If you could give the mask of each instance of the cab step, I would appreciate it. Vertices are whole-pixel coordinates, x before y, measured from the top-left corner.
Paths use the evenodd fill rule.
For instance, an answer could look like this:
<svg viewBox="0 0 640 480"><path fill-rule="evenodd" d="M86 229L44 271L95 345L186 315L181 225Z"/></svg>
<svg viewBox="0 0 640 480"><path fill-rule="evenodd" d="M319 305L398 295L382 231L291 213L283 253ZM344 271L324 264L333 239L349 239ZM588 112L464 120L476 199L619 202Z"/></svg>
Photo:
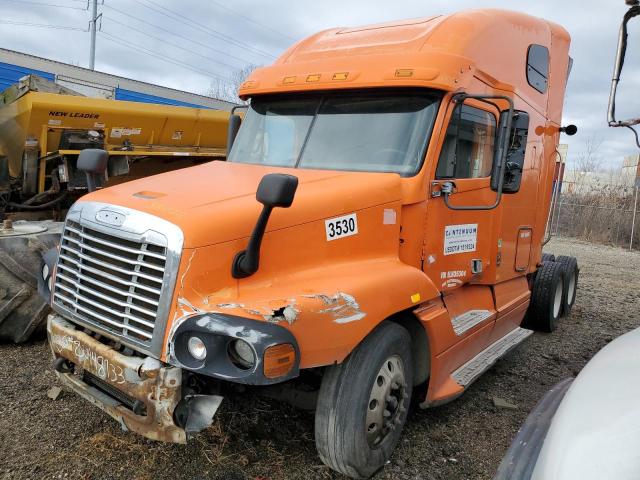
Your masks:
<svg viewBox="0 0 640 480"><path fill-rule="evenodd" d="M459 315L451 320L452 326L456 335L461 336L469 330L493 316L495 312L487 310L470 310L460 315Z"/></svg>
<svg viewBox="0 0 640 480"><path fill-rule="evenodd" d="M450 377L465 389L483 373L496 363L496 361L507 353L531 335L534 331L522 328L517 328L495 342L466 363L453 372Z"/></svg>

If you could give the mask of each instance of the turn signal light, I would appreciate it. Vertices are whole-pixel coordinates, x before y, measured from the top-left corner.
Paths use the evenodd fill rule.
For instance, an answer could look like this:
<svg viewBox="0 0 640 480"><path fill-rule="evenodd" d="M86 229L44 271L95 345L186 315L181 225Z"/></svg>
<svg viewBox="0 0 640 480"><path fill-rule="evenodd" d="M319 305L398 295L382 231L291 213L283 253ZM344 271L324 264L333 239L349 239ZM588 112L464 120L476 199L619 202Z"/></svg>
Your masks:
<svg viewBox="0 0 640 480"><path fill-rule="evenodd" d="M281 377L289 373L294 366L296 357L295 350L292 344L279 344L266 349L264 353L264 375L268 378L276 378Z"/></svg>

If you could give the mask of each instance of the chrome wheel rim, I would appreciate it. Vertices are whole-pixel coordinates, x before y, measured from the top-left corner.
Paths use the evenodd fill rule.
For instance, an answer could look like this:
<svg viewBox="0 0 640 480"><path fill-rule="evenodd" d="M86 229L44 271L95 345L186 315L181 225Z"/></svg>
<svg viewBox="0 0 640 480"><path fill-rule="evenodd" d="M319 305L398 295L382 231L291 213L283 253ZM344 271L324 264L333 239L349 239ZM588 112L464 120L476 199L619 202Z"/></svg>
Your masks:
<svg viewBox="0 0 640 480"><path fill-rule="evenodd" d="M556 287L554 299L553 312L554 319L555 318L559 316L562 304L563 282L559 281Z"/></svg>
<svg viewBox="0 0 640 480"><path fill-rule="evenodd" d="M404 413L407 393L403 362L399 356L393 355L384 361L377 375L375 376L367 406L366 424L365 426L368 445L373 448L379 446L388 435L401 425Z"/></svg>

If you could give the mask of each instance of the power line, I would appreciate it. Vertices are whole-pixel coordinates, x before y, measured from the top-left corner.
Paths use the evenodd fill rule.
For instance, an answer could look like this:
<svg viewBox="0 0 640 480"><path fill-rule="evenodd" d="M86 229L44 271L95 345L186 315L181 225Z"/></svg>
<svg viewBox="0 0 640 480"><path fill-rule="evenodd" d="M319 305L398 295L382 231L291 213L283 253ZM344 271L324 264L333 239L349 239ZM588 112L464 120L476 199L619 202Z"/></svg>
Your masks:
<svg viewBox="0 0 640 480"><path fill-rule="evenodd" d="M0 20L0 24L5 24L23 26L43 28L65 30L87 32L88 30L77 27L63 26L59 25L45 24L34 23L18 21L4 20Z"/></svg>
<svg viewBox="0 0 640 480"><path fill-rule="evenodd" d="M215 38L217 38L241 48L258 54L268 58L275 59L276 57L269 53L259 49L214 30L209 27L187 17L179 13L158 4L150 0L143 2L140 0L134 0L135 2L140 4L151 10L168 17L175 21L177 16L180 22L190 26L195 29L205 33ZM169 14L145 4L149 3L169 13Z"/></svg>
<svg viewBox="0 0 640 480"><path fill-rule="evenodd" d="M42 6L50 7L63 8L75 10L86 11L88 8L88 2L86 8L75 7L69 5L53 4L49 3L37 2L26 0L4 0L5 2L9 2L23 4Z"/></svg>
<svg viewBox="0 0 640 480"><path fill-rule="evenodd" d="M107 4L103 6L120 14L157 29L174 36L203 47L220 54L239 61L244 64L253 63L248 60L220 50L213 48L206 44L189 38L185 36L178 34L158 25L130 14Z"/></svg>
<svg viewBox="0 0 640 480"><path fill-rule="evenodd" d="M281 36L289 40L295 41L296 39L273 28L259 22L249 17L214 0L209 0L210 3L213 3L219 7L229 12L250 22L265 29Z"/></svg>
<svg viewBox="0 0 640 480"><path fill-rule="evenodd" d="M156 53L148 49L132 44L126 40L111 34L103 30L99 33L107 40L125 47L130 50L134 50L165 62L180 66L189 70L228 82L232 81L230 78L205 70L177 59Z"/></svg>
<svg viewBox="0 0 640 480"><path fill-rule="evenodd" d="M143 31L135 29L129 25L125 24L114 19L110 17L103 17L110 21L132 30L136 32L147 36L157 41L167 44L191 54L195 55L210 61L224 66L236 70L239 67L218 60L214 58L207 56L183 47L175 43L166 40Z"/></svg>

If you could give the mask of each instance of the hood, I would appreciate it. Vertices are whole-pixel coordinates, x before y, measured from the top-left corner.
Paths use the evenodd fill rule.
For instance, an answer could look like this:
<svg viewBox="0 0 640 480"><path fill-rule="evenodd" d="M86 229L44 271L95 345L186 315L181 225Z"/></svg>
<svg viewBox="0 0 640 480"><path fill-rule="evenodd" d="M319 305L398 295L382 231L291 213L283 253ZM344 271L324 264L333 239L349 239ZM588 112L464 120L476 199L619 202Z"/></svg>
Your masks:
<svg viewBox="0 0 640 480"><path fill-rule="evenodd" d="M640 471L640 410L637 405L640 394L640 385L637 381L640 370L640 328L613 341L603 349L585 366L569 389L554 417L531 478L536 480L545 479L568 480L572 479L593 480L607 479L628 480L637 479Z"/></svg>
<svg viewBox="0 0 640 480"><path fill-rule="evenodd" d="M275 208L268 223L267 232L317 220L337 216L370 207L399 200L401 196L401 181L399 175L390 173L345 172L281 168L215 161L201 165L145 178L94 192L83 197L81 201L95 201L130 208L160 217L180 227L185 237L184 248L195 248L219 243L249 236L262 208L255 198L258 185L263 176L269 173L286 173L298 177L299 183L293 204L289 209Z"/></svg>

